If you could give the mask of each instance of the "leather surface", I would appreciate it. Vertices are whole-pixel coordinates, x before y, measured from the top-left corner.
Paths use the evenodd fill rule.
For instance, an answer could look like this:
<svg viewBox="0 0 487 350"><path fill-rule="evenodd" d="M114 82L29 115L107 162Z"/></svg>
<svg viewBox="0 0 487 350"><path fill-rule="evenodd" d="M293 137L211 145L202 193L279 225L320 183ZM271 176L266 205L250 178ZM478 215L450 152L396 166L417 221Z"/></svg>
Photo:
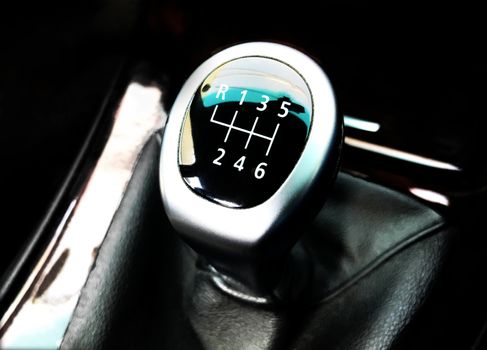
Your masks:
<svg viewBox="0 0 487 350"><path fill-rule="evenodd" d="M314 286L323 298L339 291L352 283L389 257L412 242L439 229L444 224L443 220L436 212L419 204L414 200L396 192L368 182L356 179L349 175L342 173L337 179L330 197L310 227L304 231L304 244L311 253L315 260L314 264L315 268L313 281Z"/></svg>
<svg viewBox="0 0 487 350"><path fill-rule="evenodd" d="M162 348L180 349L197 348L198 342L181 311L183 278L182 274L181 255L187 256L183 246L179 243L175 234L168 229L169 224L163 213L158 184L158 164L160 145L158 137L154 136L148 143L138 161L136 171L131 180L123 200L100 249L94 267L84 288L61 347L65 349L139 349Z"/></svg>
<svg viewBox="0 0 487 350"><path fill-rule="evenodd" d="M178 238L164 215L158 187L158 168L159 140L155 136L147 145L99 253L62 344L63 349L81 348L100 349L114 348L227 349L312 349L316 348L339 349L370 349L417 348L438 342L439 333L426 340L415 337L414 326L422 317L434 323L436 315L425 316L424 312L437 285L438 276L442 276L443 262L448 252L450 233L438 214L407 197L348 175L340 174L330 199L311 226L302 226L306 233L302 243L314 260L313 282L300 300L290 305L264 306L241 301L227 295L214 286L207 271L197 268L194 254Z"/></svg>

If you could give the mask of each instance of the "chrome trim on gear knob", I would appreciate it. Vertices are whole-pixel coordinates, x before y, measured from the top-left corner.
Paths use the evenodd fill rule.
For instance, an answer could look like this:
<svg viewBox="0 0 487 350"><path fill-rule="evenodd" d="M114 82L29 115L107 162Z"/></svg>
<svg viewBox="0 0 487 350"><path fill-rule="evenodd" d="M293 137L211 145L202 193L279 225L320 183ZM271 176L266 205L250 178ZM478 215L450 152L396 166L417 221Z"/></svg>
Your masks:
<svg viewBox="0 0 487 350"><path fill-rule="evenodd" d="M272 241L273 253L279 254L283 251L287 251L295 240L294 233L282 233L293 218L301 219L303 208L312 196L318 201L324 201L326 193L316 193L318 182L325 182L329 184L337 170L338 154L342 139L343 121L337 112L335 97L328 78L318 64L300 51L280 44L260 42L254 42L234 46L216 54L203 63L189 78L182 88L171 110L162 143L160 167L160 183L163 200L167 214L172 224L185 240L200 252L205 251L211 258L219 254L232 263L257 253L264 240L268 243ZM312 125L304 149L291 172L273 195L262 203L253 207L236 209L223 206L205 199L189 189L181 175L178 163L178 154L179 140L185 115L199 86L211 72L229 61L245 57L263 57L283 63L297 71L308 86L312 100ZM281 237L275 237L278 230ZM319 188L328 190L326 185Z"/></svg>

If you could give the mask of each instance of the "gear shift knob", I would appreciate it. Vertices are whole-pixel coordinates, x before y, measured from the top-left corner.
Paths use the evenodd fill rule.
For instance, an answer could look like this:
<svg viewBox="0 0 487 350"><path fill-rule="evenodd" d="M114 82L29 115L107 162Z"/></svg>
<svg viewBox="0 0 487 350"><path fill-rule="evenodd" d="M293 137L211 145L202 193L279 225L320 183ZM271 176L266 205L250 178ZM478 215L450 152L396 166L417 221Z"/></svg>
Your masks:
<svg viewBox="0 0 487 350"><path fill-rule="evenodd" d="M300 226L309 221L326 199L328 187L336 175L342 136L342 119L338 114L332 88L326 75L314 61L299 51L279 44L257 42L234 46L218 53L202 64L185 83L172 108L164 134L160 165L160 180L164 206L171 223L187 243L204 256L217 271L234 279L257 293L266 293L277 285L286 256L300 235Z"/></svg>

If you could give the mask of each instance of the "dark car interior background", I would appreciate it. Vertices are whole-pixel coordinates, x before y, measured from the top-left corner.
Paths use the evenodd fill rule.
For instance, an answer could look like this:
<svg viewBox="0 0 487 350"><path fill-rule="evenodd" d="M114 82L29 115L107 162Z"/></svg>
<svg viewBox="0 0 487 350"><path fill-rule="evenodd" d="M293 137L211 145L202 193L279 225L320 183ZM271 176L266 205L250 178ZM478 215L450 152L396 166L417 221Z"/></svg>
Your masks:
<svg viewBox="0 0 487 350"><path fill-rule="evenodd" d="M185 3L157 0L90 0L86 1L15 4L0 10L0 88L2 215L0 242L0 347L13 348L57 345L65 349L146 348L196 349L318 349L482 349L487 343L483 333L487 324L487 289L483 279L487 266L484 250L486 241L487 167L484 121L487 90L487 58L484 48L486 24L473 9L454 8L428 14L422 7L390 8L358 2L252 3ZM159 92L155 99L162 116L169 112L185 80L207 58L231 45L253 41L266 41L287 45L308 54L322 67L332 82L340 112L345 118L344 139L339 172L326 203L313 220L302 223L299 244L311 258L309 285L304 295L283 306L250 304L222 292L212 283L196 254L180 239L165 215L159 185L159 159L165 120L153 128L135 154L126 185L97 247L92 252L89 268L74 297L71 310L52 337L33 319L44 340L29 340L34 333L18 326L30 295L36 303L56 281L72 251L53 259L62 235L57 230L84 193L116 127L115 120L123 114L131 84ZM375 126L374 131L354 126L353 119ZM49 325L56 312L45 312L42 320ZM13 329L25 335L22 341L12 335Z"/></svg>

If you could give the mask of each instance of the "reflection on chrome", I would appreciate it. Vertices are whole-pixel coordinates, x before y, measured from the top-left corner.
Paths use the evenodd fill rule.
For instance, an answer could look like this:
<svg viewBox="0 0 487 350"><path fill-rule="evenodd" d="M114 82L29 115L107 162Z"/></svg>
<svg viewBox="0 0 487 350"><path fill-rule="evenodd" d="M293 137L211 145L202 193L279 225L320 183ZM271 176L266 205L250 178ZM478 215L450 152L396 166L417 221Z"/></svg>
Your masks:
<svg viewBox="0 0 487 350"><path fill-rule="evenodd" d="M32 312L33 303L28 302L21 304L23 297L29 293L31 295L39 295L38 291L45 277L51 269L50 263L56 261L52 257L55 248L78 201L75 199L70 204L59 224L51 241L31 273L23 287L10 307L4 315L0 323L0 328L9 327L6 333L0 341L0 348L24 348L47 347L50 343L48 339L53 337L56 328L50 321L55 322L60 316L44 319L45 315L41 312ZM46 312L52 313L53 312L63 314L64 312L63 308L52 309L48 304L36 302L35 306L38 310L42 309ZM27 323L29 330L26 330L22 327L7 324L19 307L26 311L17 313L14 323L18 325ZM28 291L32 288L32 291Z"/></svg>
<svg viewBox="0 0 487 350"><path fill-rule="evenodd" d="M379 131L380 127L380 123L372 122L368 121L354 117L348 116L344 116L344 126L365 131L371 132L375 132Z"/></svg>
<svg viewBox="0 0 487 350"><path fill-rule="evenodd" d="M353 147L372 152L386 156L421 165L441 169L455 171L460 171L462 170L458 167L449 163L444 162L425 157L410 153L388 147L375 144L360 140L350 137L345 137L345 144Z"/></svg>
<svg viewBox="0 0 487 350"><path fill-rule="evenodd" d="M409 191L414 195L427 201L434 203L440 204L446 206L450 205L449 204L449 199L445 196L439 193L429 190L418 188L410 188Z"/></svg>
<svg viewBox="0 0 487 350"><path fill-rule="evenodd" d="M264 297L256 296L243 292L246 288L241 284L224 275L219 273L216 269L211 266L208 266L212 274L212 279L216 286L225 293L234 297L238 299L257 304L266 304L270 303L270 300Z"/></svg>
<svg viewBox="0 0 487 350"><path fill-rule="evenodd" d="M104 149L82 191L68 209L55 236L11 307L0 322L0 328L4 333L0 343L0 348L55 348L59 347L82 290L96 257L96 253L108 230L113 217L119 205L131 176L139 154L147 139L165 123L166 116L161 105L161 89L155 86L143 86L138 83L130 83L114 116L113 128L105 145Z"/></svg>
<svg viewBox="0 0 487 350"><path fill-rule="evenodd" d="M190 186L196 189L202 189L203 187L198 177L188 177L186 180Z"/></svg>

